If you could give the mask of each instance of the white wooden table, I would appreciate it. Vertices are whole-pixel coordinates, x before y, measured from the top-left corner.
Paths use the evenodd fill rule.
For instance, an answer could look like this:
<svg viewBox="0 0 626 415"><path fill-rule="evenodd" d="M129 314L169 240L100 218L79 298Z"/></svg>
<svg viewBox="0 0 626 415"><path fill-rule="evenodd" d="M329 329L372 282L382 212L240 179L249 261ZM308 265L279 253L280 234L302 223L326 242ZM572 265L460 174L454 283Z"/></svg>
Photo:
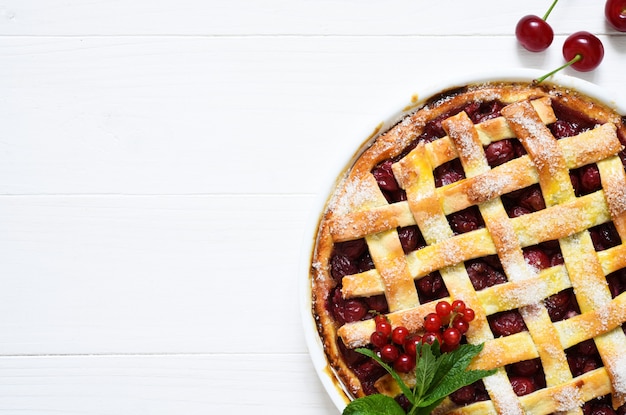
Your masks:
<svg viewBox="0 0 626 415"><path fill-rule="evenodd" d="M318 194L328 188L329 168L345 157L385 117L405 103L419 86L460 73L515 67L551 69L562 64L561 45L567 34L583 29L598 34L607 49L604 63L595 72L577 75L625 97L626 37L605 26L602 0L560 1L549 19L557 35L551 49L534 55L518 47L512 32L519 17L530 13L543 15L550 1L511 2L496 0L453 1L197 0L2 0L0 12L0 414L337 414L313 370L302 333L297 289L304 275L299 263L303 235Z"/></svg>

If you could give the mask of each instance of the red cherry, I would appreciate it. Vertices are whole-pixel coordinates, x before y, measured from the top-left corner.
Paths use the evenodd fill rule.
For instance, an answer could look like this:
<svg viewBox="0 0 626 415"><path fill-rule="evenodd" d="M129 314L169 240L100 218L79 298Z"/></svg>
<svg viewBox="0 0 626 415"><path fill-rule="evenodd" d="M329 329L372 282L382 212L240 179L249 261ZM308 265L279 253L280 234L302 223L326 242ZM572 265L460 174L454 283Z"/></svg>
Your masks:
<svg viewBox="0 0 626 415"><path fill-rule="evenodd" d="M521 18L516 26L515 34L518 41L523 47L530 51L535 52L543 51L551 45L554 38L554 33L552 28L546 21L548 17L558 0L554 0L549 9L542 18L535 15L528 15Z"/></svg>
<svg viewBox="0 0 626 415"><path fill-rule="evenodd" d="M442 326L442 322L440 317L435 313L430 313L425 317L424 322L424 329L429 332L438 332Z"/></svg>
<svg viewBox="0 0 626 415"><path fill-rule="evenodd" d="M566 67L571 66L575 69L583 72L592 70L598 67L604 56L604 48L602 42L594 35L585 31L579 31L569 36L565 41L563 45L563 55L567 63L535 80L536 84L543 82L543 81Z"/></svg>
<svg viewBox="0 0 626 415"><path fill-rule="evenodd" d="M626 32L626 0L607 0L605 7L605 16L609 24L615 29L622 32Z"/></svg>
<svg viewBox="0 0 626 415"><path fill-rule="evenodd" d="M535 15L528 15L520 19L516 27L515 34L518 41L525 49L534 52L539 52L545 50L551 45L554 38L554 32L550 25L543 19Z"/></svg>
<svg viewBox="0 0 626 415"><path fill-rule="evenodd" d="M398 356L394 363L394 368L397 372L406 373L410 372L415 366L415 359L408 355L403 353Z"/></svg>
<svg viewBox="0 0 626 415"><path fill-rule="evenodd" d="M391 363L395 361L398 357L399 356L399 352L398 350L395 346L391 344L386 344L388 345L383 346L380 351L380 356L383 361L387 363Z"/></svg>
<svg viewBox="0 0 626 415"><path fill-rule="evenodd" d="M403 345L409 333L408 329L402 326L399 326L393 329L391 337L393 342L399 345Z"/></svg>
<svg viewBox="0 0 626 415"><path fill-rule="evenodd" d="M571 66L576 70L586 72L597 68L603 59L604 53L604 48L602 42L594 35L585 31L579 31L569 36L565 41L563 45L563 55L567 62L571 62Z"/></svg>

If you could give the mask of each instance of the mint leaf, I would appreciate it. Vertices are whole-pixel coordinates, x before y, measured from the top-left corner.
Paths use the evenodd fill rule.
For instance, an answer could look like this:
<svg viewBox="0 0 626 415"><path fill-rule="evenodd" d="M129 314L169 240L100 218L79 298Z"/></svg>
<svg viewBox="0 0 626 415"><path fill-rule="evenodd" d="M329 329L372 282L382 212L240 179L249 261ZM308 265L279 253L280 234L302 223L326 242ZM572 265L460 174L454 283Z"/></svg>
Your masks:
<svg viewBox="0 0 626 415"><path fill-rule="evenodd" d="M478 345L464 344L454 351L442 355L439 361L439 370L435 377L437 382L433 382L427 393L427 399L423 400L419 406L429 406L436 402L441 400L460 388L471 384L479 380L496 372L496 370L466 370L473 358L482 350L483 345Z"/></svg>
<svg viewBox="0 0 626 415"><path fill-rule="evenodd" d="M418 355L419 357L416 363L415 373L416 377L416 383L414 391L416 399L419 402L429 388L438 370L439 365L438 361L433 353L430 345L426 343L421 346Z"/></svg>
<svg viewBox="0 0 626 415"><path fill-rule="evenodd" d="M459 372L465 371L475 356L483 349L484 345L465 344L460 346L455 350L442 354L438 360L439 368L432 382L429 392L436 388L446 376L455 376Z"/></svg>
<svg viewBox="0 0 626 415"><path fill-rule="evenodd" d="M398 373L380 358L376 352L366 348L354 349L358 352L371 358L381 365L392 377L411 404L408 415L428 415L449 395L462 387L469 385L496 372L496 370L467 370L475 356L479 354L484 345L463 344L453 351L449 352L441 352L439 344L435 341L432 345L422 342L417 349L417 358L415 370L416 383L413 389L409 388ZM353 401L344 410L343 415L405 415L404 409L392 398L381 394L373 394Z"/></svg>
<svg viewBox="0 0 626 415"><path fill-rule="evenodd" d="M348 404L342 413L342 415L405 415L405 412L401 406L392 398L386 395L378 394L374 394L354 400Z"/></svg>
<svg viewBox="0 0 626 415"><path fill-rule="evenodd" d="M402 392L407 398L411 404L415 404L415 400L414 395L410 388L406 384L394 369L384 362L376 353L369 349L365 348L358 348L354 350L369 357L373 359L377 362L391 375L398 385Z"/></svg>

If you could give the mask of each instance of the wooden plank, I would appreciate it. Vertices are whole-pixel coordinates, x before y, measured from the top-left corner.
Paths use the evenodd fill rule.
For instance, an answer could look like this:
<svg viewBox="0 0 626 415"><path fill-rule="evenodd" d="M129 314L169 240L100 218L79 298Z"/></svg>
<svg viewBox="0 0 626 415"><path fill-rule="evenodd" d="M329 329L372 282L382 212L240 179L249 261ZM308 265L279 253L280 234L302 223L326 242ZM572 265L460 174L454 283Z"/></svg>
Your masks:
<svg viewBox="0 0 626 415"><path fill-rule="evenodd" d="M306 351L301 321L298 288L306 274L299 261L304 238L304 229L312 199L307 196L17 196L0 198L0 306L0 355L35 354L183 353L302 353Z"/></svg>
<svg viewBox="0 0 626 415"><path fill-rule="evenodd" d="M469 73L513 67L551 69L563 63L558 49L542 54L521 53L512 37L483 37L480 49L475 48L475 37L443 37L336 37L198 38L178 37L0 38L0 91L0 113L4 115L0 141L0 178L0 194L54 194L95 193L99 194L316 193L327 186L338 167L374 129L378 123L408 103L414 91ZM587 73L564 71L594 82L621 97L626 96L621 68L626 37L604 38L606 49L605 61L597 70Z"/></svg>
<svg viewBox="0 0 626 415"><path fill-rule="evenodd" d="M279 354L259 355L219 354L221 355L82 356L0 357L0 412L14 414L74 413L108 415L131 414L232 414L250 411L278 414L333 415L338 413L317 379L307 354Z"/></svg>
<svg viewBox="0 0 626 415"><path fill-rule="evenodd" d="M518 19L527 14L543 15L549 6L545 0L529 0L522 3L485 0L478 2L455 2L446 7L429 0L361 1L340 1L272 0L260 2L252 0L190 0L168 1L135 0L131 2L116 0L82 2L77 0L63 1L5 0L0 10L0 35L160 35L164 34L187 35L282 35L424 35L512 35ZM611 32L604 23L603 2L574 1L556 5L549 20L557 34L568 34L582 29L602 34Z"/></svg>

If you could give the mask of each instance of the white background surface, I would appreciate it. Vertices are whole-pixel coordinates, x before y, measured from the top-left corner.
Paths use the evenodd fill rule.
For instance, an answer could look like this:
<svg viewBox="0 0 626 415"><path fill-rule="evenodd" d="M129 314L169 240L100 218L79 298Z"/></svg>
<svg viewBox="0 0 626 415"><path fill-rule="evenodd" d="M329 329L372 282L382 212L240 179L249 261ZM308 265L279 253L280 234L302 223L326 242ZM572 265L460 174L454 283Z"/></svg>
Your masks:
<svg viewBox="0 0 626 415"><path fill-rule="evenodd" d="M0 0L0 414L337 414L311 366L300 321L298 287L304 275L299 263L302 240L318 195L329 187L329 174L383 118L406 104L416 89L461 73L516 67L550 70L562 64L561 45L567 34L583 29L598 34L606 48L605 62L594 73L576 74L614 92L615 97L625 97L626 37L605 26L602 0L560 1L549 19L557 35L550 50L535 55L519 48L513 35L515 23L525 14L543 14L551 2L484 0L465 1L183 0L84 1L72 0Z"/></svg>

